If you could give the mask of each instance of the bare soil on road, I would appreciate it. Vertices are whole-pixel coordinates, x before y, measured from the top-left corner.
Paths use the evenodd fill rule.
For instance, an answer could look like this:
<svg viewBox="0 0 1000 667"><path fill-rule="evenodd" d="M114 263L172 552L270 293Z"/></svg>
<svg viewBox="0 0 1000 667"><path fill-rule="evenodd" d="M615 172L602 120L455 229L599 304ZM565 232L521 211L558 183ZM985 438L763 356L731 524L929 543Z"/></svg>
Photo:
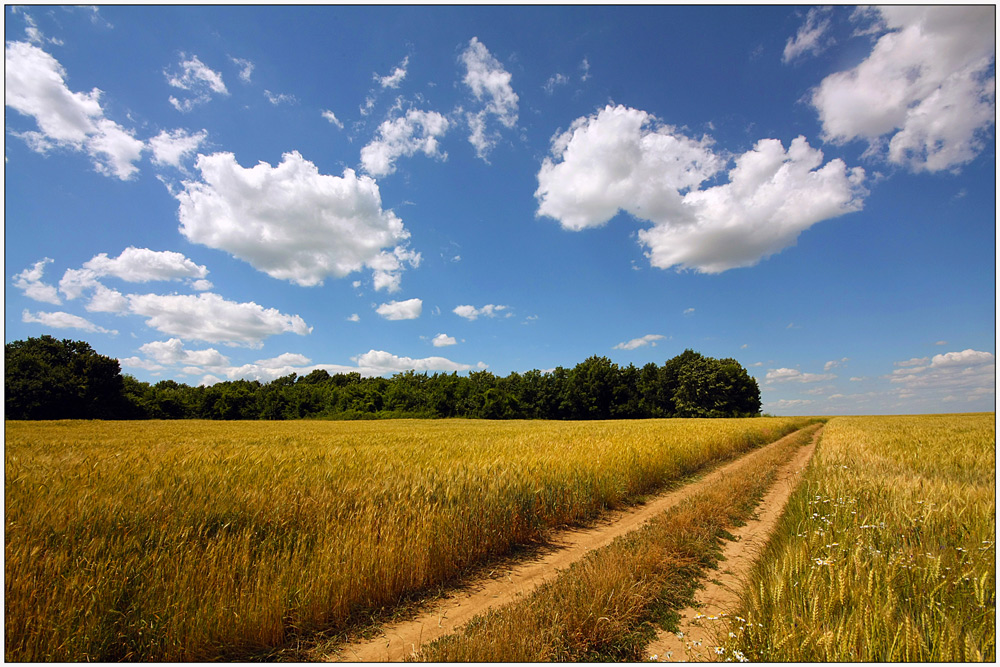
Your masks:
<svg viewBox="0 0 1000 667"><path fill-rule="evenodd" d="M703 662L717 660L715 648L723 643L723 636L728 633L727 617L731 616L739 602L739 594L750 571L766 545L791 495L798 483L813 454L822 428L820 428L807 446L799 448L790 460L780 468L775 481L758 506L755 517L739 528L731 531L735 539L725 543L718 572L712 572L696 595L693 605L680 611L679 634L671 632L660 632L656 640L646 647L647 657L655 656L658 662Z"/></svg>
<svg viewBox="0 0 1000 667"><path fill-rule="evenodd" d="M582 528L568 528L557 531L549 537L548 546L540 556L504 567L503 571L473 582L463 582L461 589L431 604L414 619L381 627L374 638L317 650L309 659L354 662L381 662L400 661L416 653L421 646L457 630L477 615L493 607L506 604L528 594L595 549L601 548L620 536L640 528L653 517L668 510L727 473L741 461L774 447L791 435L716 468L701 478L675 490L652 497L642 505L625 510L610 512L592 525ZM812 453L816 440L814 436L812 444L799 448L790 463L784 466L774 487L788 487L788 480L804 467ZM737 558L753 559L751 554L741 556L739 552L758 543L748 536L726 546L737 545L737 553L726 552L726 570L735 572ZM771 499L773 488L758 510L759 517L780 513L786 500ZM718 578L737 586L737 575L719 574Z"/></svg>

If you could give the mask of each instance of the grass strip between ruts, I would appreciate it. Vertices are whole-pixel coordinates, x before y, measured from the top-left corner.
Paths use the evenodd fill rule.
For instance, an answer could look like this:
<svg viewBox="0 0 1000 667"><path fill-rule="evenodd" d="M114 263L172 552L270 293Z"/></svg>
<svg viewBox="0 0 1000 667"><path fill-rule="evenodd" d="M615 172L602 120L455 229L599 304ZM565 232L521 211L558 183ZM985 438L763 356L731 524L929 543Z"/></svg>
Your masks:
<svg viewBox="0 0 1000 667"><path fill-rule="evenodd" d="M807 443L820 425L811 426L785 437L779 444L751 453L735 470L641 528L594 552L522 600L478 616L461 631L432 643L412 659L436 662L509 662L642 660L644 647L655 635L655 628L675 629L676 611L692 601L698 579L719 560L721 540L730 528L745 523L775 477L777 471L795 449Z"/></svg>

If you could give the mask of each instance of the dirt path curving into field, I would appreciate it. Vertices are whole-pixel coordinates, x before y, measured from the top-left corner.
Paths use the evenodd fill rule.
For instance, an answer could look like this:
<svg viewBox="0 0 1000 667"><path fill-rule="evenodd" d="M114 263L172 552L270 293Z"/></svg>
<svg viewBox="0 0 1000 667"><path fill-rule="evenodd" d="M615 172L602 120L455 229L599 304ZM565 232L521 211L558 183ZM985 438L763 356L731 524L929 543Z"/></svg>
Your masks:
<svg viewBox="0 0 1000 667"><path fill-rule="evenodd" d="M493 607L509 603L556 576L590 551L605 546L618 537L639 528L653 517L668 510L725 474L741 461L777 446L794 433L717 468L700 479L675 490L654 497L643 505L628 510L611 512L593 526L560 530L549 538L551 548L538 558L515 564L496 576L468 583L460 590L433 605L414 619L383 627L375 638L335 647L309 659L354 662L379 662L400 661L413 654L424 644L454 632L477 615ZM813 449L812 445L799 449L795 461L807 461Z"/></svg>
<svg viewBox="0 0 1000 667"><path fill-rule="evenodd" d="M660 632L656 640L646 647L646 656L661 662L699 662L714 661L717 656L715 649L721 642L720 635L727 632L727 617L733 613L739 601L739 593L752 567L765 546L814 451L822 428L820 428L807 446L798 449L791 460L779 468L776 479L756 510L756 516L745 525L732 531L735 540L726 542L723 551L723 558L718 571L712 571L706 578L703 589L696 594L694 605L680 611L679 631L681 636L672 632Z"/></svg>

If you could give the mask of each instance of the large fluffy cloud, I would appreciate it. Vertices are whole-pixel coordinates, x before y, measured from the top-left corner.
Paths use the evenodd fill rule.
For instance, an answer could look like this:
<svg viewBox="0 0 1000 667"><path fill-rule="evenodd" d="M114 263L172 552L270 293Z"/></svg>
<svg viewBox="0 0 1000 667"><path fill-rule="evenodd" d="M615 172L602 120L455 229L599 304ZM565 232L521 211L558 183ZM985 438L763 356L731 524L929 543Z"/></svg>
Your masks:
<svg viewBox="0 0 1000 667"><path fill-rule="evenodd" d="M984 146L984 136L995 121L995 6L898 6L878 8L876 15L889 32L879 38L868 57L855 68L828 75L812 93L812 103L819 113L825 140L843 142L855 139L867 139L872 154L885 154L889 161L916 170L940 171L971 161Z"/></svg>
<svg viewBox="0 0 1000 667"><path fill-rule="evenodd" d="M254 347L259 346L265 337L288 332L305 335L312 331L300 316L284 314L273 308L265 308L253 302L232 302L212 293L204 293L197 295L181 295L131 294L127 296L130 312L147 318L147 325L163 333L180 338Z"/></svg>
<svg viewBox="0 0 1000 667"><path fill-rule="evenodd" d="M700 185L723 169L728 161L713 152L709 138L693 140L641 110L610 105L596 114L576 120L569 130L552 138L552 157L545 157L538 175L538 214L557 219L565 229L576 230L603 225L621 210L653 225L637 233L653 266L687 268L710 273L752 265L794 243L801 232L818 222L862 208L864 171L860 168L848 169L839 158L824 164L822 152L809 146L804 136L793 140L787 150L778 139L762 139L751 150L735 158L735 166L728 172L729 182L700 190Z"/></svg>
<svg viewBox="0 0 1000 667"><path fill-rule="evenodd" d="M721 168L725 162L711 151L709 139L693 140L677 132L671 127L657 124L653 116L641 110L609 105L595 115L578 118L566 132L556 135L552 140L552 157L546 157L538 174L539 186L535 194L539 202L538 214L556 218L565 229L576 230L603 225L621 210L626 210L639 218L656 221L668 217L691 219L682 205L681 190L694 188Z"/></svg>
<svg viewBox="0 0 1000 667"><path fill-rule="evenodd" d="M411 156L419 151L427 156L443 160L447 158L447 154L440 152L438 139L447 132L449 125L448 119L438 112L410 109L404 116L383 122L379 127L377 137L361 150L361 161L365 170L374 176L383 176L395 172L395 160L401 156Z"/></svg>
<svg viewBox="0 0 1000 667"><path fill-rule="evenodd" d="M263 162L251 168L241 167L231 152L199 156L196 165L202 180L185 182L176 196L179 202L180 232L190 241L228 252L271 276L305 286L318 285L328 276L342 277L366 267L376 271L377 287L396 288L404 261L416 267L421 255L404 249L409 233L394 212L382 210L379 186L368 176L357 177L354 171L346 168L342 177L321 174L316 166L296 152L286 153L276 168Z"/></svg>
<svg viewBox="0 0 1000 667"><path fill-rule="evenodd" d="M130 179L138 170L134 163L140 159L145 144L132 136L131 132L105 117L99 99L102 93L96 87L88 93L70 91L65 81L66 71L56 59L41 49L27 42L7 42L5 48L5 105L35 119L39 130L17 134L27 141L32 149L43 153L55 147L85 152L90 156L98 172L125 180Z"/></svg>
<svg viewBox="0 0 1000 667"><path fill-rule="evenodd" d="M477 38L473 37L459 58L467 70L463 80L477 101L486 105L476 112L467 112L466 117L470 130L469 140L480 158L485 158L496 143L498 136L496 132L487 132L486 122L489 117L495 118L505 127L512 128L516 125L518 117L518 97L511 85L511 74L504 69L502 65Z"/></svg>

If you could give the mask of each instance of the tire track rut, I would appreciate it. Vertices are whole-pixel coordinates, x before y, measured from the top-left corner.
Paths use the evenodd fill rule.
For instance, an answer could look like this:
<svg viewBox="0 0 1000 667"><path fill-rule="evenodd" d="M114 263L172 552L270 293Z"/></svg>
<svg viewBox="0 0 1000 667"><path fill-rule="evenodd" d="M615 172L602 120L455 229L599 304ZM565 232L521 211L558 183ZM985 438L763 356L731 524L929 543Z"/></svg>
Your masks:
<svg viewBox="0 0 1000 667"><path fill-rule="evenodd" d="M736 540L725 542L719 568L704 579L704 589L699 590L692 605L680 611L679 634L661 631L656 639L646 647L646 657L661 662L697 662L714 661L718 656L714 648L722 643L722 635L728 632L727 617L733 614L745 581L775 528L792 493L797 486L812 456L823 427L814 434L810 443L798 449L790 460L779 468L776 479L756 509L756 516L741 527L730 531Z"/></svg>

